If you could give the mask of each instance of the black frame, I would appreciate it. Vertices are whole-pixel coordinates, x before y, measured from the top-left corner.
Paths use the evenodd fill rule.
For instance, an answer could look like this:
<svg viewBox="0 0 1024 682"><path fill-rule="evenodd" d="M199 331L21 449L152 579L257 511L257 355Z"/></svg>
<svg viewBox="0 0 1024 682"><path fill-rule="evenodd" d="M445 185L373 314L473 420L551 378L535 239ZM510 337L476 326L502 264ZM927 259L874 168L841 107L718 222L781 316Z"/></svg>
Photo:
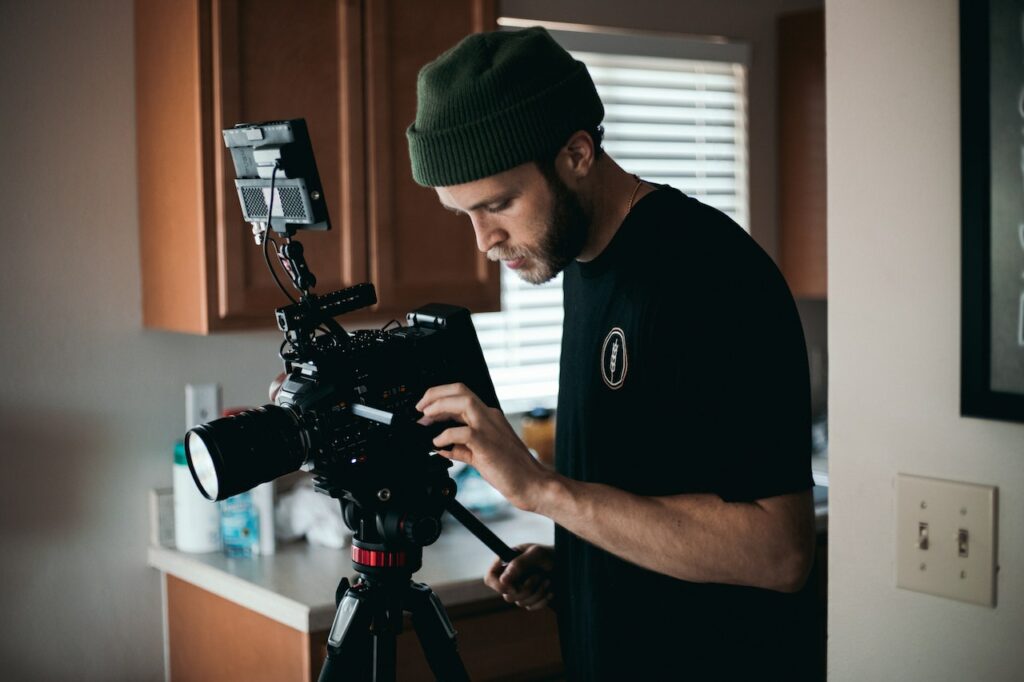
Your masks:
<svg viewBox="0 0 1024 682"><path fill-rule="evenodd" d="M1024 395L995 391L991 387L991 200L989 19L991 6L988 0L960 0L961 123L962 261L961 336L961 415L1024 422Z"/></svg>

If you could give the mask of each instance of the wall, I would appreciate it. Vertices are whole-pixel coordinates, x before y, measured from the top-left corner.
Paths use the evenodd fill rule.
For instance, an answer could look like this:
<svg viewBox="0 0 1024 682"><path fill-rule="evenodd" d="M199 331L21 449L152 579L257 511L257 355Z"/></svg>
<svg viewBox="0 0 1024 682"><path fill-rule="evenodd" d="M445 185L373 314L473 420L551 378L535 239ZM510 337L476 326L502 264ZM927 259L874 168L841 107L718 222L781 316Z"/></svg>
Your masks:
<svg viewBox="0 0 1024 682"><path fill-rule="evenodd" d="M173 440L183 431L183 385L189 381L219 380L227 405L262 402L268 380L277 372L277 333L227 334L205 338L142 330L140 316L135 158L131 3L125 0L23 2L0 0L0 129L4 130L4 159L0 167L0 201L5 247L0 255L0 308L4 321L3 355L7 382L0 386L0 609L0 678L23 680L155 680L163 677L158 573L144 566L147 537L146 489L169 484ZM820 4L820 0L634 2L504 2L507 14L728 36L751 42L754 62L751 73L752 215L755 234L774 252L774 15L779 11Z"/></svg>
<svg viewBox="0 0 1024 682"><path fill-rule="evenodd" d="M4 382L0 388L0 614L0 678L10 680L155 680L164 677L158 573L146 567L147 525L146 489L170 483L173 442L184 428L184 383L203 380L221 381L227 404L260 402L277 370L278 334L236 334L203 338L142 330L135 177L134 101L131 3L107 2L3 2L0 35L0 129L5 131L0 180L4 248L1 256Z"/></svg>
<svg viewBox="0 0 1024 682"><path fill-rule="evenodd" d="M1024 661L1024 425L959 417L960 243L958 15L956 0L830 0L826 6L829 230L830 462L830 537L829 672L832 680L1020 680ZM999 485L999 551L998 606L993 610L894 588L894 476L899 472Z"/></svg>

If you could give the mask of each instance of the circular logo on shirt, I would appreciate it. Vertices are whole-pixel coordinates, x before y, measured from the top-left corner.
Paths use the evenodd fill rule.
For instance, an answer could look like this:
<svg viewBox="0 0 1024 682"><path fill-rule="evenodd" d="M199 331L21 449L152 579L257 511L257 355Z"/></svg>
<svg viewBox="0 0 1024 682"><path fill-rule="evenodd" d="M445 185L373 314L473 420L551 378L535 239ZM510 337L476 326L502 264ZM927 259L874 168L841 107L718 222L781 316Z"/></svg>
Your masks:
<svg viewBox="0 0 1024 682"><path fill-rule="evenodd" d="M628 360L625 337L622 328L615 327L608 334L603 342L601 354L601 367L602 377L607 386L615 391L622 387L628 368Z"/></svg>

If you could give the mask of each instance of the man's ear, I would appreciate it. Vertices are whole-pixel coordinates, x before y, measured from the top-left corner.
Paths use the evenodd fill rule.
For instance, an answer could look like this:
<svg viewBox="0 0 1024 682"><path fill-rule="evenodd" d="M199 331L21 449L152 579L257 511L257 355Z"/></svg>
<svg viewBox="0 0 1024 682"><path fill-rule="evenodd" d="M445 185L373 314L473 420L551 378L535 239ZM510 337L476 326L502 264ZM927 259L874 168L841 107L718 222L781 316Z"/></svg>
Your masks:
<svg viewBox="0 0 1024 682"><path fill-rule="evenodd" d="M557 162L563 172L567 173L572 178L579 180L587 176L592 169L595 159L595 150L593 140L587 132L580 130L572 135L558 154Z"/></svg>

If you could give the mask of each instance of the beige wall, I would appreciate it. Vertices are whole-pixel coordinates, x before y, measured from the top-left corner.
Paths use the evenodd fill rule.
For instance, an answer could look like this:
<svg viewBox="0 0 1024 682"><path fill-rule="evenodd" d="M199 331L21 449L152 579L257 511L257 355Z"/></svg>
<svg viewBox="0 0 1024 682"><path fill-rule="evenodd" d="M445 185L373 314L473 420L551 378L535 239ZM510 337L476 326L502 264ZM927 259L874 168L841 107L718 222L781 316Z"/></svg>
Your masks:
<svg viewBox="0 0 1024 682"><path fill-rule="evenodd" d="M1024 670L1024 425L959 417L960 247L958 4L955 0L828 0L826 8L829 203L830 491L830 678L834 680L1021 680ZM999 485L999 550L998 607L992 610L894 588L894 477L899 472Z"/></svg>
<svg viewBox="0 0 1024 682"><path fill-rule="evenodd" d="M135 183L134 103L131 2L14 2L0 7L0 125L3 132L0 195L3 246L0 252L3 381L0 396L0 680L156 680L164 677L158 573L144 566L147 539L146 488L170 484L173 441L184 427L184 383L203 380L221 381L226 403L247 405L260 400L277 368L278 334L235 334L206 339L142 330Z"/></svg>
<svg viewBox="0 0 1024 682"><path fill-rule="evenodd" d="M4 333L1 347L5 376L0 395L0 678L23 680L156 680L163 676L158 574L145 566L147 531L145 490L170 483L172 441L182 433L184 384L191 381L220 381L227 404L261 403L268 379L278 370L276 333L228 334L203 338L141 330L136 197L131 3L127 0L25 2L0 0L0 129L4 130L0 168L0 223L5 246L0 253L0 304ZM751 86L753 224L774 249L774 12L817 3L797 0L656 2L652 0L577 2L505 2L527 16L723 35L751 41L754 61Z"/></svg>

